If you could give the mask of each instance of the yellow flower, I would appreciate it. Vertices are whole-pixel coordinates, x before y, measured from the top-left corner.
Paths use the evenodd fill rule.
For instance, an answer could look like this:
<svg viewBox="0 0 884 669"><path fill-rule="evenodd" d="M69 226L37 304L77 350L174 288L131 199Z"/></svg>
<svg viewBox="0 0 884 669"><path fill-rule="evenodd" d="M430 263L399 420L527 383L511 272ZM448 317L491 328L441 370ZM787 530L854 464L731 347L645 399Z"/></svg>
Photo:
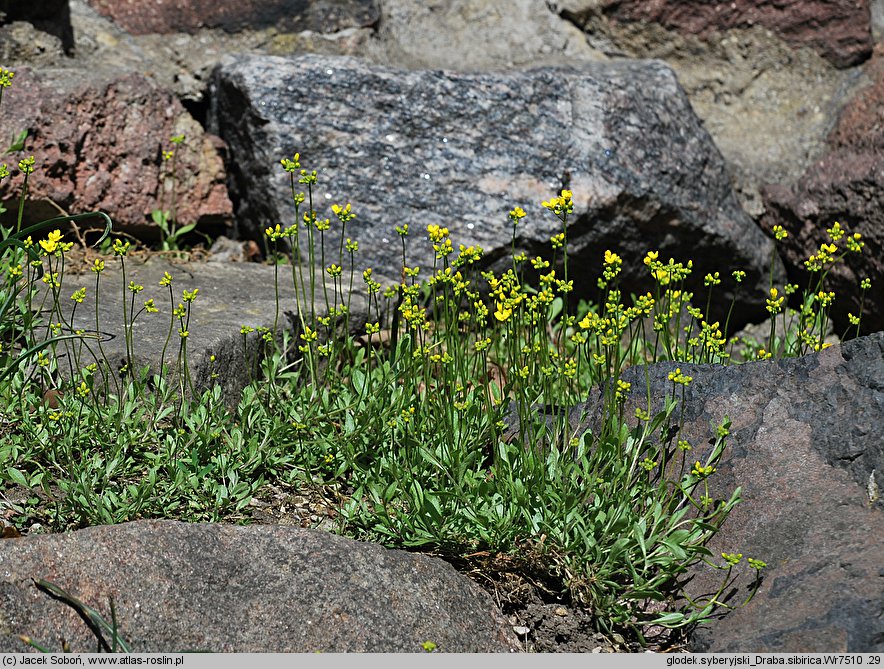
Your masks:
<svg viewBox="0 0 884 669"><path fill-rule="evenodd" d="M494 315L497 320L501 322L504 322L509 319L512 313L512 309L505 307L504 303L499 302L497 304L497 309Z"/></svg>
<svg viewBox="0 0 884 669"><path fill-rule="evenodd" d="M61 239L62 235L59 229L50 232L46 240L40 240L39 244L47 254L54 253L58 247L58 243Z"/></svg>
<svg viewBox="0 0 884 669"><path fill-rule="evenodd" d="M780 312L786 296L778 297L779 294L777 288L773 287L770 290L770 298L766 300L766 308L769 313L776 314Z"/></svg>
<svg viewBox="0 0 884 669"><path fill-rule="evenodd" d="M343 207L337 204L332 204L332 211L342 223L346 223L356 217L356 214L352 213L350 202Z"/></svg>
<svg viewBox="0 0 884 669"><path fill-rule="evenodd" d="M318 333L310 328L310 327L305 325L305 333L300 334L300 338L307 343L311 342L316 341L318 337Z"/></svg>
<svg viewBox="0 0 884 669"><path fill-rule="evenodd" d="M543 201L542 206L560 217L573 211L572 194L570 190L563 190L561 192L561 196L552 198L548 201Z"/></svg>
<svg viewBox="0 0 884 669"><path fill-rule="evenodd" d="M59 280L59 273L55 272L53 273L47 273L43 276L42 281L52 288L58 288L62 285Z"/></svg>
<svg viewBox="0 0 884 669"><path fill-rule="evenodd" d="M431 225L433 224L427 226L427 230L430 240L437 243L441 241L449 236L449 232L448 228L441 227L437 225Z"/></svg>
<svg viewBox="0 0 884 669"><path fill-rule="evenodd" d="M618 265L622 264L622 258L618 254L614 253L607 249L604 254L604 265Z"/></svg>
<svg viewBox="0 0 884 669"><path fill-rule="evenodd" d="M669 272L663 269L652 271L652 275L660 285L664 286L669 284L670 280Z"/></svg>
<svg viewBox="0 0 884 669"><path fill-rule="evenodd" d="M32 156L19 161L18 165L20 170L24 175L28 175L33 173L35 164L35 158Z"/></svg>

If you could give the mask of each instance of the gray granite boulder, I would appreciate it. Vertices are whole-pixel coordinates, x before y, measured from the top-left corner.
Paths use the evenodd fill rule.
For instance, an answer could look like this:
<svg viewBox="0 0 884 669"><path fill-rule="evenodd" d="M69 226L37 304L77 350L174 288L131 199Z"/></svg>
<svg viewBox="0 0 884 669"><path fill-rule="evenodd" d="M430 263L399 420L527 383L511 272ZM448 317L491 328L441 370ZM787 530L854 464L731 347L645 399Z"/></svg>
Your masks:
<svg viewBox="0 0 884 669"><path fill-rule="evenodd" d="M684 409L684 428L680 436L693 444L688 465L707 456L712 428L728 416L732 422L728 445L714 475L709 479L711 497L725 500L740 485L742 498L710 545L712 560L721 563L720 552L739 553L767 562L763 583L751 603L695 631L693 649L710 652L884 652L881 624L884 593L884 501L879 494L884 482L884 441L880 438L884 419L884 333L873 334L801 358L750 363L729 367L663 362L648 368L630 368L622 377L634 385L625 415L632 416L634 406L645 406L648 382L655 410L662 408L662 398L674 391L667 374L677 366L693 379L678 410ZM722 574L702 565L689 573L688 594L715 593ZM748 596L753 580L744 560L743 570L734 588L725 593L729 604L738 605ZM572 424L590 424L600 410L597 396L572 411Z"/></svg>
<svg viewBox="0 0 884 669"><path fill-rule="evenodd" d="M0 652L22 652L28 649L18 637L24 634L57 651L60 637L76 652L95 652L96 642L74 610L38 591L30 579L46 579L101 613L110 623L109 596L113 597L120 635L134 652L423 652L422 643L432 641L440 652L513 652L519 647L512 629L485 591L439 559L359 542L319 531L287 527L248 527L156 521L140 521L116 526L98 526L67 534L0 540Z"/></svg>
<svg viewBox="0 0 884 669"><path fill-rule="evenodd" d="M321 173L316 195L321 217L332 203L351 202L358 217L347 230L360 243L358 262L398 275L401 251L394 226L409 223L408 264L422 266L427 277L435 256L426 238L427 224L449 227L454 243L482 245L488 259L505 266L513 231L506 213L516 205L530 213L517 230L516 249L549 256L549 239L562 225L539 205L566 187L573 189L575 209L569 228L570 270L577 296L594 296L603 252L608 247L624 256L623 284L628 291L648 283L641 259L648 250L659 249L661 258L693 259L695 285L711 270L729 279L731 269L747 270L747 281L736 296L735 321L762 315L772 244L737 205L721 156L693 113L670 68L659 62L597 63L574 69L543 69L514 73L459 74L441 71L411 72L373 66L351 58L304 56L299 58L239 57L217 69L215 79L217 106L213 128L228 141L231 153L230 171L241 236L261 236L265 227L295 223L288 178L279 162L299 151L304 165ZM729 304L732 286L724 284L716 302ZM783 277L779 261L773 264L777 281Z"/></svg>

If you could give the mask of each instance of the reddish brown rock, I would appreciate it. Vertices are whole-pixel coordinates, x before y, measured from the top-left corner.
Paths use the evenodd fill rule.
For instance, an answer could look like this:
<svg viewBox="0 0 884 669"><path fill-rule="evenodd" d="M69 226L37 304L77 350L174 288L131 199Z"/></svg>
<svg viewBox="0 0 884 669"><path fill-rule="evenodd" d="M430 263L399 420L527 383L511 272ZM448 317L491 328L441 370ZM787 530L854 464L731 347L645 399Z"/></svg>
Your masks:
<svg viewBox="0 0 884 669"><path fill-rule="evenodd" d="M717 0L712 2L701 0L605 0L602 11L618 20L654 22L681 33L705 37L716 31L757 26L768 28L794 47L810 47L838 67L846 67L857 64L868 58L872 49L870 0Z"/></svg>
<svg viewBox="0 0 884 669"><path fill-rule="evenodd" d="M149 2L138 0L87 0L91 6L132 34L195 32L202 28L220 28L228 32L275 27L281 31L294 32L309 30L321 33L337 32L347 28L367 27L375 24L379 17L379 11L374 0L160 0Z"/></svg>
<svg viewBox="0 0 884 669"><path fill-rule="evenodd" d="M858 91L848 103L844 106L835 128L827 140L833 148L848 148L854 150L884 150L884 43L878 43L875 48L872 59L864 66L864 73L871 83Z"/></svg>
<svg viewBox="0 0 884 669"><path fill-rule="evenodd" d="M769 232L775 224L783 226L791 235L778 247L792 279L803 283L806 278L803 262L811 253L816 253L821 243L829 241L826 231L837 219L845 228L862 235L866 246L861 255L849 254L845 264L836 266L829 274L827 290L834 290L838 297L833 309L837 334L843 332L849 325L847 313L858 314L860 308L857 285L862 278L870 278L873 288L866 293L863 309L863 332L884 330L884 45L879 45L872 60L866 65L866 73L872 82L860 91L846 105L828 141L831 150L809 168L797 183L770 185L762 190L766 211L760 222Z"/></svg>
<svg viewBox="0 0 884 669"><path fill-rule="evenodd" d="M4 139L25 128L30 130L24 152L6 158L14 176L0 184L0 197L14 212L21 183L15 165L22 156L35 155L36 169L29 181L29 204L25 217L32 221L58 215L59 209L72 214L99 209L108 213L118 227L133 230L150 224L153 209L170 206L171 179L164 179L163 151L171 149L170 136L185 134L185 143L176 148L177 220L181 223L197 222L198 228L215 229L228 226L232 220L232 206L227 194L225 169L220 154L224 143L206 133L172 94L161 89L141 74L62 69L38 71L23 68L16 72L13 86L4 92L0 114L0 136Z"/></svg>

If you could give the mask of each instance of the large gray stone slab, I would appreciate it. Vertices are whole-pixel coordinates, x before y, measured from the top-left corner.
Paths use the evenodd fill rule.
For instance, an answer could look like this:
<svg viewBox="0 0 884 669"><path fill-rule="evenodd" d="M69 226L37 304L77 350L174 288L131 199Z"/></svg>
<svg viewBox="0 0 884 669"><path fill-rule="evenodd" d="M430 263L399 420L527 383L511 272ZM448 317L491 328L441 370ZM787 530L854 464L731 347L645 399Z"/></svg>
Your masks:
<svg viewBox="0 0 884 669"><path fill-rule="evenodd" d="M98 329L95 320L95 275L91 272L78 275L69 272L64 280L62 300L69 315L73 304L68 298L74 290L85 286L88 295L75 311L74 328L101 332L101 349L95 340L86 339L94 356L85 350L81 366L106 356L111 369L117 372L126 362L125 332L123 322L123 299L130 311L132 293L123 289L130 281L145 287L135 299L135 312L141 311L144 301L153 298L161 313L140 313L132 328L135 368L148 366L152 372L158 372L164 364L173 375L182 368L178 365L180 341L178 319L174 323L167 345L172 309L182 302L182 291L199 291L192 305L186 347L188 366L196 390L202 390L218 383L227 402L237 402L241 389L253 378L257 378L262 349L257 332L249 334L245 341L240 331L242 326L272 328L276 319L279 329L292 330L292 317L297 313L290 266L279 266L280 298L278 316L273 266L252 263L195 263L165 260L158 256L145 261L133 257L127 259L125 283L117 260L108 260L99 285ZM351 325L360 332L367 319L367 300L357 287L351 299ZM169 289L158 284L167 271L173 278L172 291L174 303L170 303ZM324 300L317 300L316 307L318 315L325 313ZM67 361L61 358L59 365L62 372L67 368Z"/></svg>
<svg viewBox="0 0 884 669"><path fill-rule="evenodd" d="M432 641L441 652L510 652L518 650L518 639L487 593L442 560L356 541L315 530L275 526L249 527L157 521L139 521L122 525L91 527L74 533L0 540L0 652L22 652L28 649L18 637L23 634L58 651L58 638L64 638L75 652L95 652L96 642L74 610L38 591L30 579L48 580L97 610L110 622L109 595L114 601L120 635L134 652L423 652L422 643Z"/></svg>

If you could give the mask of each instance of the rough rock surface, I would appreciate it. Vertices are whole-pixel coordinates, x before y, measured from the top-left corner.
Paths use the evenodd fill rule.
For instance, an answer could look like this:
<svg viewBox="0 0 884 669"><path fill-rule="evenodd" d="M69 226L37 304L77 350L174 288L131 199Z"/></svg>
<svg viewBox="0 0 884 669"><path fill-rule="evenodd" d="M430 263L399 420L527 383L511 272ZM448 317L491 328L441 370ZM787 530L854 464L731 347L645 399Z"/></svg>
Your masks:
<svg viewBox="0 0 884 669"><path fill-rule="evenodd" d="M219 28L231 32L247 29L259 29L271 26L290 31L336 32L347 28L371 26L378 21L379 11L375 0L159 0L148 3L137 0L88 0L89 4L132 34L194 32L202 28Z"/></svg>
<svg viewBox="0 0 884 669"><path fill-rule="evenodd" d="M588 44L581 31L569 23L561 20L542 3L535 0L459 0L455 2L427 2L423 0L383 0L377 38L366 44L365 55L378 63L407 68L447 69L459 71L494 70L580 63L589 60L604 60L605 56Z"/></svg>
<svg viewBox="0 0 884 669"><path fill-rule="evenodd" d="M612 58L660 58L674 69L696 112L725 158L740 202L749 214L756 218L764 212L760 189L763 184L775 182L790 183L797 180L808 166L825 151L826 137L851 90L859 82L858 69L838 70L811 49L795 49L763 26L726 30L703 39L694 34L683 34L653 22L624 22L611 19L592 3L579 1L571 3L559 3L560 15L584 31L588 43Z"/></svg>
<svg viewBox="0 0 884 669"><path fill-rule="evenodd" d="M58 215L59 209L72 214L100 209L108 213L119 227L135 232L150 222L153 209L171 208L172 182L163 163L163 150L175 148L177 188L176 210L179 223L197 222L199 230L224 228L231 224L232 206L227 194L225 169L220 154L224 147L218 139L207 134L172 94L157 87L150 79L140 74L110 69L18 69L14 85L3 95L3 113L0 119L0 137L10 137L23 129L29 129L24 155L32 154L37 158L36 169L29 179L29 201L26 218L34 221ZM21 180L15 177L0 184L0 198L15 212ZM185 144L174 148L170 141L171 135L185 134Z"/></svg>
<svg viewBox="0 0 884 669"><path fill-rule="evenodd" d="M17 636L23 633L53 647L63 637L74 651L94 651L95 641L73 610L37 591L30 579L50 580L110 619L107 597L113 596L121 637L137 652L423 652L421 643L432 640L441 652L510 652L519 648L511 628L485 592L441 560L338 537L324 532L285 527L247 527L155 521L140 521L117 526L92 527L75 533L4 540L0 544L0 652L21 652L27 649Z"/></svg>
<svg viewBox="0 0 884 669"><path fill-rule="evenodd" d="M884 40L884 1L880 0L872 0L871 5L871 9L872 29L873 39L877 42Z"/></svg>
<svg viewBox="0 0 884 669"><path fill-rule="evenodd" d="M607 247L624 256L624 285L628 291L647 278L641 259L648 250L659 249L661 258L694 259L694 277L720 270L725 278L738 267L748 271L747 287L765 292L772 245L737 205L721 157L693 113L670 69L658 62L595 63L580 69L541 69L515 74L462 74L434 71L411 72L371 66L355 59L306 56L292 59L257 57L238 58L217 70L217 131L225 136L231 147L233 189L240 202L238 218L243 236L261 235L265 227L295 223L288 176L278 162L300 150L304 166L322 172L315 197L322 207L350 201L358 217L346 231L359 241L358 263L395 273L401 264L400 242L393 228L404 223L412 225L406 263L430 270L435 255L424 234L429 223L450 228L453 244L480 244L489 259L504 262L510 251L512 229L506 212L518 204L531 214L517 228L516 247L529 253L549 255L549 237L560 231L561 223L538 205L567 186L574 191L575 209L568 231L570 270L577 295L594 295L602 254ZM751 317L758 299L737 296L736 321ZM722 285L722 303L729 303L728 286ZM311 90L309 98L296 93Z"/></svg>
<svg viewBox="0 0 884 669"><path fill-rule="evenodd" d="M37 67L52 66L66 57L63 49L61 40L53 35L39 30L30 23L21 21L0 25L0 61L4 62L4 67L15 71L15 63L26 63L30 66Z"/></svg>
<svg viewBox="0 0 884 669"><path fill-rule="evenodd" d="M22 2L18 0L0 0L0 25L21 21L30 23L38 30L54 36L60 40L64 49L69 52L74 48L74 35L72 27L68 0L35 0L28 2Z"/></svg>
<svg viewBox="0 0 884 669"><path fill-rule="evenodd" d="M678 364L683 373L694 377L683 398L684 428L680 436L694 445L688 460L705 462L712 426L728 416L732 423L727 447L716 472L709 480L711 497L726 500L737 486L742 486L742 498L710 545L713 555L736 552L767 562L762 586L750 604L695 632L693 649L711 652L882 652L884 645L880 624L884 599L884 498L874 496L875 485L884 488L884 444L879 436L884 414L884 333L876 333L805 357L728 367ZM648 367L654 410L662 409L662 398L673 391L667 376L677 365L669 362ZM634 385L625 415L631 416L636 405L647 409L645 369L631 367L623 377ZM686 590L692 595L715 592L722 574L701 566ZM746 598L753 580L746 565L728 603L738 605ZM572 422L577 426L600 410L597 398L572 410Z"/></svg>
<svg viewBox="0 0 884 669"><path fill-rule="evenodd" d="M209 101L205 96L212 69L228 54L254 52L280 54L300 52L353 53L372 37L373 28L351 28L332 33L322 33L306 30L295 32L283 30L282 23L261 29L244 28L232 33L220 28L201 28L192 33L186 32L131 34L83 0L70 0L72 24L77 38L75 62L56 58L55 65L87 68L112 63L115 67L149 74L159 87L174 92L197 118L203 120ZM18 49L27 48L27 43L18 43Z"/></svg>
<svg viewBox="0 0 884 669"><path fill-rule="evenodd" d="M861 279L870 278L873 288L866 293L863 309L864 333L884 330L884 235L884 45L877 45L874 59L867 64L866 73L870 83L858 93L845 108L829 138L830 151L811 166L796 184L770 184L763 191L767 213L761 220L762 226L769 230L775 225L782 225L791 235L783 242L780 250L791 277L804 283L806 273L802 262L811 254L816 253L821 243L829 241L826 231L837 220L849 231L862 233L866 246L862 254L850 254L844 263L837 266L829 273L827 290L835 290L837 297L832 313L839 333L849 327L848 313L859 314L860 308L858 284Z"/></svg>
<svg viewBox="0 0 884 669"><path fill-rule="evenodd" d="M838 67L856 65L870 56L872 46L870 0L737 0L729 2L716 2L673 0L650 2L639 0L602 0L602 11L618 19L632 21L652 21L685 34L706 36L713 32L760 25L770 29L795 47L810 47Z"/></svg>

